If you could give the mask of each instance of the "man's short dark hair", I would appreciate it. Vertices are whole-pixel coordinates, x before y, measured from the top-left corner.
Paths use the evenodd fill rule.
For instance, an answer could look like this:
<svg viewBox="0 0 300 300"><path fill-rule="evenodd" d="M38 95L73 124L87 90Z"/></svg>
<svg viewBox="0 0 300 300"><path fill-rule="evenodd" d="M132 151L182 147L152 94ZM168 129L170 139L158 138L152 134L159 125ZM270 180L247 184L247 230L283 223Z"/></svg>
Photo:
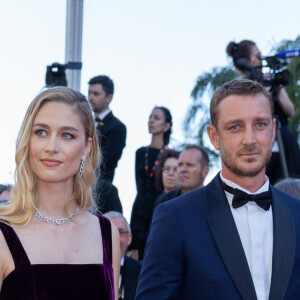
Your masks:
<svg viewBox="0 0 300 300"><path fill-rule="evenodd" d="M90 85L97 84L101 84L106 94L106 96L111 94L112 96L114 92L114 84L113 82L108 76L104 75L98 75L100 76L96 76L90 79L88 83Z"/></svg>
<svg viewBox="0 0 300 300"><path fill-rule="evenodd" d="M198 145L192 144L193 145L188 145L183 149L181 153L184 151L194 149L200 151L200 152L202 155L200 162L201 168L205 168L204 167L209 165L209 157L207 152L203 147Z"/></svg>
<svg viewBox="0 0 300 300"><path fill-rule="evenodd" d="M254 96L260 94L264 95L269 102L272 115L273 117L274 109L274 105L270 93L260 84L254 81L246 79L235 79L221 86L214 94L211 100L210 107L210 112L212 125L214 125L217 129L218 113L218 107L221 101L225 98L231 95L246 96Z"/></svg>

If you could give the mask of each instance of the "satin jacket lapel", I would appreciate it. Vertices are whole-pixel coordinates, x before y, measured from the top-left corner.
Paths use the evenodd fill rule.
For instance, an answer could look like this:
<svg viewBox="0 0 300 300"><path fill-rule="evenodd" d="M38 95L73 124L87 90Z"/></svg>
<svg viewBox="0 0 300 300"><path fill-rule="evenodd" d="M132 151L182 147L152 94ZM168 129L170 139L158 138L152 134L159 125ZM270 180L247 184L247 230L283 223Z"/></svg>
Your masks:
<svg viewBox="0 0 300 300"><path fill-rule="evenodd" d="M206 203L207 211L206 211L208 223L223 262L243 300L255 300L257 298L253 282L245 254L242 245L228 202L221 184L221 180L218 174L206 188Z"/></svg>
<svg viewBox="0 0 300 300"><path fill-rule="evenodd" d="M293 219L290 212L281 195L271 186L272 194L273 227L273 254L272 273L270 293L269 299L272 300L283 299L288 285L294 264L296 241L295 229Z"/></svg>

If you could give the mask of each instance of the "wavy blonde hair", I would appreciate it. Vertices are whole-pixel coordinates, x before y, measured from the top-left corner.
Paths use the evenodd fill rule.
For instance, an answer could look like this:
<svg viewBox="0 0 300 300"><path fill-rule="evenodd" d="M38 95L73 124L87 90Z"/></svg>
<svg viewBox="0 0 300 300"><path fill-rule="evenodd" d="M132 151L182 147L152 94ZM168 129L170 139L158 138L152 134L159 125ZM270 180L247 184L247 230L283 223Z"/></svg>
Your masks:
<svg viewBox="0 0 300 300"><path fill-rule="evenodd" d="M95 169L97 168L100 158L100 154L97 135L94 124L91 108L85 96L76 91L66 87L55 87L43 91L35 97L29 106L26 113L17 138L15 159L16 167L14 178L15 182L11 197L12 204L0 208L0 218L2 222L8 223L13 226L24 226L28 224L34 212L37 211L36 203L37 187L37 178L30 168L29 159L29 143L32 132L33 123L37 114L45 103L53 102L62 103L71 106L78 115L85 129L86 141L91 137L92 139L92 146L90 154L87 158L83 175L80 178L78 173L74 175L73 182L73 192L69 201L75 200L80 209L89 208L93 207L93 201L92 197L91 186L95 178Z"/></svg>

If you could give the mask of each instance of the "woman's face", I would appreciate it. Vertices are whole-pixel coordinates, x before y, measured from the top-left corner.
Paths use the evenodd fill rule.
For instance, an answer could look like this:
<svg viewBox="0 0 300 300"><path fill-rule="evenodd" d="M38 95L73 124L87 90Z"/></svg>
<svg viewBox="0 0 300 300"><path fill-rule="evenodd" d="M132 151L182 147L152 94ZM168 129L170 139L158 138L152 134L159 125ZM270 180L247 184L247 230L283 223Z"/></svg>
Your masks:
<svg viewBox="0 0 300 300"><path fill-rule="evenodd" d="M178 188L178 178L177 171L178 163L178 159L176 158L171 157L166 160L163 167L162 178L164 189L165 193L167 188L168 191L171 191L177 188Z"/></svg>
<svg viewBox="0 0 300 300"><path fill-rule="evenodd" d="M259 50L256 46L252 46L252 48L251 50L249 59L247 61L250 65L254 67L259 66L263 65L262 64L261 54Z"/></svg>
<svg viewBox="0 0 300 300"><path fill-rule="evenodd" d="M90 137L86 143L84 126L75 110L71 106L61 103L49 102L44 104L34 119L32 131L29 144L29 160L30 166L33 172L38 178L39 182L56 183L67 181L72 182L74 175L78 172L82 157L83 156L87 157L91 149L92 140Z"/></svg>
<svg viewBox="0 0 300 300"><path fill-rule="evenodd" d="M165 117L164 113L161 109L157 108L151 112L148 123L149 133L154 134L163 134L169 127L168 123L165 122Z"/></svg>

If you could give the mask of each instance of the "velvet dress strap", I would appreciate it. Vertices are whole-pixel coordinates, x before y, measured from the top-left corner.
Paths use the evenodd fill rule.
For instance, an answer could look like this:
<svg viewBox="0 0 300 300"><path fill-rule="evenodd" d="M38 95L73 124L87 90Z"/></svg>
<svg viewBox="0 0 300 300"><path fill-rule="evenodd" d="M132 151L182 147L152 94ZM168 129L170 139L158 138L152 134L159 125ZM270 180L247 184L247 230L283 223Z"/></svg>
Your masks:
<svg viewBox="0 0 300 300"><path fill-rule="evenodd" d="M100 215L96 215L98 216L100 225L102 238L103 252L103 264L105 265L109 264L110 266L112 263L112 242L111 225L110 221L106 218Z"/></svg>
<svg viewBox="0 0 300 300"><path fill-rule="evenodd" d="M0 223L0 228L3 234L14 261L15 266L15 270L26 269L30 268L31 264L25 251L16 233L11 226L8 225L1 222Z"/></svg>

